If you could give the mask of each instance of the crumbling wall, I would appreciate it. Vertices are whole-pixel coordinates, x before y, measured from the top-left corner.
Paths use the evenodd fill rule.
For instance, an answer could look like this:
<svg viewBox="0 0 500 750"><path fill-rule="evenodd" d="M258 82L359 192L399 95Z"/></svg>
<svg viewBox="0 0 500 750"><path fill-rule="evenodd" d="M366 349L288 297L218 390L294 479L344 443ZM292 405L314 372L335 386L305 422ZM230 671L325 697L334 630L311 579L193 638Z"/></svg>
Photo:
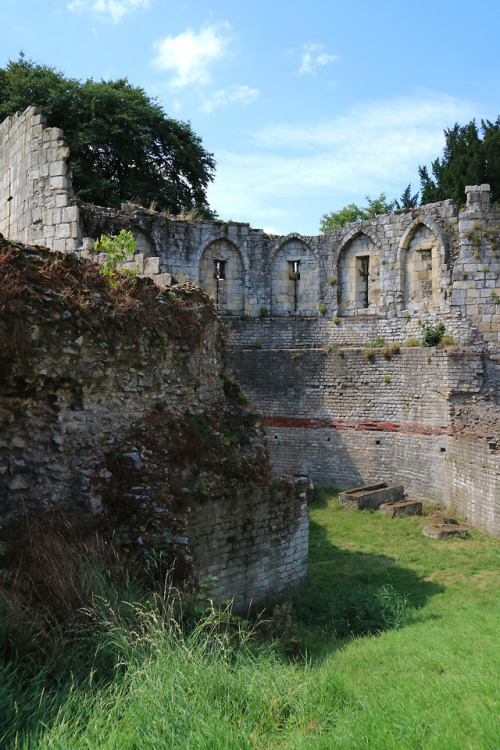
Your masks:
<svg viewBox="0 0 500 750"><path fill-rule="evenodd" d="M113 288L95 265L66 255L9 243L0 238L0 515L6 525L25 515L55 514L64 518L76 514L102 517L109 532L119 527L135 548L164 545L172 561L200 580L214 572L221 577L220 591L242 605L271 599L303 581L307 562L307 513L304 487L284 480L274 480L269 470L260 429L229 379L223 365L224 348L219 321L207 297L196 286L176 286L163 293L148 280L123 279ZM226 561L232 573L225 578Z"/></svg>
<svg viewBox="0 0 500 750"><path fill-rule="evenodd" d="M142 271L170 283L171 275L198 283L211 295L225 321L233 355L232 365L267 423L271 456L277 469L310 473L316 481L348 486L379 479L405 482L411 492L455 507L491 533L498 534L498 430L490 412L498 413L500 397L500 210L490 205L489 185L468 186L466 206L459 212L450 200L415 208L406 208L315 237L269 235L244 223L189 220L169 217L143 208L127 206L121 211L80 204L79 219L84 252L88 252L97 236L131 230L137 240ZM387 359L377 351L368 361L360 347L383 339L387 345L421 337L423 324L443 323L456 351L418 350ZM45 141L29 136L1 153L4 174L2 206L10 196L9 179L5 182L11 152L21 156L43 150ZM31 111L2 123L0 134L35 115ZM45 201L52 201L56 183L44 182ZM29 228L35 219L27 212L23 220ZM48 151L37 158L47 160ZM343 359L336 353L345 348Z"/></svg>
<svg viewBox="0 0 500 750"><path fill-rule="evenodd" d="M9 238L32 244L48 246L54 250L69 251L77 248L80 240L78 208L72 195L71 177L67 162L69 151L64 140L63 132L58 128L48 128L44 118L34 106L7 119L0 123L0 232Z"/></svg>

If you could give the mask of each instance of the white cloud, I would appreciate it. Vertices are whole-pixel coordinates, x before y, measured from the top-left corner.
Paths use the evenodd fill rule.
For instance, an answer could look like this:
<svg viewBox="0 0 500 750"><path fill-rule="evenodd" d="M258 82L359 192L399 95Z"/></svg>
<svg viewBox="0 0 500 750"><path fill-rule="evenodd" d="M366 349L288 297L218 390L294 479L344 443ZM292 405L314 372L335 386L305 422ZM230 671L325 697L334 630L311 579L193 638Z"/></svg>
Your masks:
<svg viewBox="0 0 500 750"><path fill-rule="evenodd" d="M190 28L176 36L168 36L156 42L154 46L159 50L154 62L159 68L172 74L170 85L180 88L192 84L207 84L210 80L209 66L215 61L225 58L229 53L227 48L229 41L227 32L230 28L228 24L204 25L197 34Z"/></svg>
<svg viewBox="0 0 500 750"><path fill-rule="evenodd" d="M328 64L339 60L339 56L327 54L324 50L324 45L320 44L312 44L308 45L303 45L302 63L298 73L304 73L315 74L319 68L326 66Z"/></svg>
<svg viewBox="0 0 500 750"><path fill-rule="evenodd" d="M278 213L271 219L269 207L290 206L291 219L296 223L298 218L291 208L293 201L312 202L316 198L318 205L328 205L333 211L350 202L363 202L365 194L377 195L385 191L390 198L398 196L410 181L418 187L418 165L428 163L440 155L444 144L443 129L458 121L468 121L475 113L473 104L449 96L418 91L411 96L360 105L336 117L319 123L275 124L249 134L250 139L246 153L217 152L217 176L208 193L211 204L224 217L230 214L233 219L250 220L256 226L270 224L277 225ZM282 227L282 231L295 231L294 227ZM323 209L318 209L317 224Z"/></svg>
<svg viewBox="0 0 500 750"><path fill-rule="evenodd" d="M210 97L203 100L202 111L209 113L219 106L224 106L233 103L238 103L247 105L256 99L259 94L259 90L245 85L233 85L213 93Z"/></svg>
<svg viewBox="0 0 500 750"><path fill-rule="evenodd" d="M142 9L147 9L150 5L150 0L73 0L67 4L67 8L72 11L83 12L88 12L100 16L105 19L115 22L119 21L126 15Z"/></svg>

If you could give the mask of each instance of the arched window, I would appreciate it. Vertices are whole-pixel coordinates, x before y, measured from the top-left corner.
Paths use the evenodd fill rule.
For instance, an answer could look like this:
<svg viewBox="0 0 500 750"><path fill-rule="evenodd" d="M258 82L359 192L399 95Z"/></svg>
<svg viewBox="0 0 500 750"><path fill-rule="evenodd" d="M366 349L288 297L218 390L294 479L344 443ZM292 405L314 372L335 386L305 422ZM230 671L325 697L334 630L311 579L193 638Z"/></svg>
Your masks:
<svg viewBox="0 0 500 750"><path fill-rule="evenodd" d="M244 267L240 253L232 243L224 239L214 241L205 248L200 258L199 273L199 279L201 288L211 295L218 311L228 313L240 314L244 312Z"/></svg>
<svg viewBox="0 0 500 750"><path fill-rule="evenodd" d="M425 224L419 224L411 236L406 248L404 256L404 302L405 308L417 310L436 307L440 307L440 297L439 293L440 281L440 274L439 241L435 234Z"/></svg>
<svg viewBox="0 0 500 750"><path fill-rule="evenodd" d="M309 246L298 238L286 240L277 251L273 259L271 271L271 314L277 316L294 314L305 315L318 315L319 293L319 282L318 265L315 255Z"/></svg>
<svg viewBox="0 0 500 750"><path fill-rule="evenodd" d="M339 308L341 312L374 312L380 304L380 260L378 248L368 235L361 233L354 237L342 248L339 259Z"/></svg>

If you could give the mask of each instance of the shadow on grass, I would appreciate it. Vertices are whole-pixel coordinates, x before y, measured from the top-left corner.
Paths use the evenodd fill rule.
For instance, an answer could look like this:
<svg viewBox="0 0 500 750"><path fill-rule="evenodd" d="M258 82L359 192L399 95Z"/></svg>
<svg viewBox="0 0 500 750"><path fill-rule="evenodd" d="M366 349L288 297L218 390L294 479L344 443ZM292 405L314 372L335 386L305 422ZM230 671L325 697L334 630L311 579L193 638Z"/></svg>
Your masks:
<svg viewBox="0 0 500 750"><path fill-rule="evenodd" d="M428 581L412 569L398 565L395 559L387 555L342 548L333 544L331 540L332 532L316 521L310 519L310 548L308 573L304 593L294 600L294 612L300 629L304 629L308 649L313 660L345 646L346 642L354 637L371 636L410 625L415 619L416 611L426 605L429 598L445 591L444 587ZM312 508L321 509L328 507L327 494L322 492ZM375 528L372 533L380 533Z"/></svg>

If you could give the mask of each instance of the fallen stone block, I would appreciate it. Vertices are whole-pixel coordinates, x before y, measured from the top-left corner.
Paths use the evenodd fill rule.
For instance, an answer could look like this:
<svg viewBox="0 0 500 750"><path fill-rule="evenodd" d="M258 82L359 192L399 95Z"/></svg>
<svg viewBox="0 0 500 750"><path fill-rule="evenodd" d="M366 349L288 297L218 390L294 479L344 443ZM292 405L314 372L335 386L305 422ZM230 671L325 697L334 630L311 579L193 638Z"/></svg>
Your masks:
<svg viewBox="0 0 500 750"><path fill-rule="evenodd" d="M441 540L457 536L464 538L469 536L469 527L464 525L444 524L439 525L428 525L424 527L422 534L425 536L436 539Z"/></svg>
<svg viewBox="0 0 500 750"><path fill-rule="evenodd" d="M404 486L387 486L386 482L373 485L357 488L340 493L339 498L340 503L344 506L361 510L375 510L385 503L392 503L404 501Z"/></svg>
<svg viewBox="0 0 500 750"><path fill-rule="evenodd" d="M392 518L404 516L421 515L422 511L422 502L415 500L408 500L406 501L391 503L385 503L381 505L379 509L381 514L386 515Z"/></svg>
<svg viewBox="0 0 500 750"><path fill-rule="evenodd" d="M442 524L451 525L459 525L459 522L452 516L448 512L443 510L434 512L428 519L428 523L431 525L444 525Z"/></svg>

